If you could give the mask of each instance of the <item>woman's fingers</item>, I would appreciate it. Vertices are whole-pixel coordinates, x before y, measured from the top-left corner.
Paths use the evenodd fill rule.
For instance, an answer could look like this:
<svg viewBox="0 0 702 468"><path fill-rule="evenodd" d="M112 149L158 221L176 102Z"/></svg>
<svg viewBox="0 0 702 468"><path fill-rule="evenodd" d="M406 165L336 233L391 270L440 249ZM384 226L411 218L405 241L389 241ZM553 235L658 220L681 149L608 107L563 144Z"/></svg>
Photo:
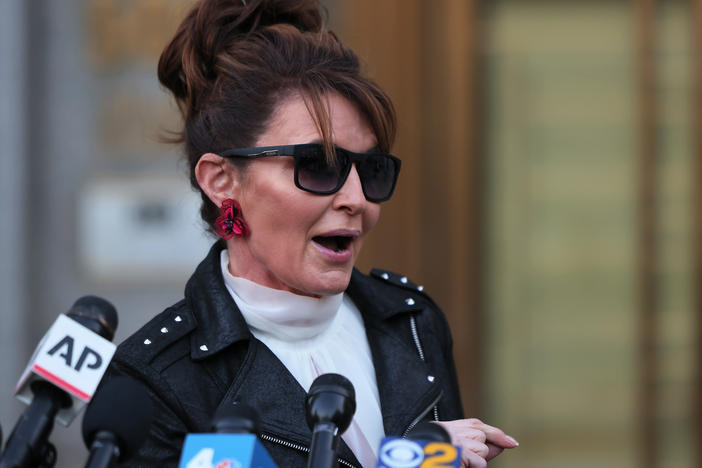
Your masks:
<svg viewBox="0 0 702 468"><path fill-rule="evenodd" d="M506 448L513 448L519 445L515 439L507 435L500 429L486 424L475 418L468 419L436 422L446 429L450 436L453 444L461 447L462 461L465 467L476 468L482 468L486 466L487 461L497 456Z"/></svg>
<svg viewBox="0 0 702 468"><path fill-rule="evenodd" d="M500 454L504 449L504 448L493 444L489 442L486 444L488 448L488 455L484 458L488 461Z"/></svg>
<svg viewBox="0 0 702 468"><path fill-rule="evenodd" d="M466 420L470 426L485 433L487 442L491 443L494 445L504 448L513 448L518 446L519 444L514 438L505 434L501 429L484 423L480 420L476 418L472 418Z"/></svg>
<svg viewBox="0 0 702 468"><path fill-rule="evenodd" d="M461 460L463 468L487 468L487 461L483 458L471 451L467 450L462 451Z"/></svg>
<svg viewBox="0 0 702 468"><path fill-rule="evenodd" d="M471 451L485 460L489 453L489 447L484 443L480 442L477 440L466 439L460 442L462 452Z"/></svg>

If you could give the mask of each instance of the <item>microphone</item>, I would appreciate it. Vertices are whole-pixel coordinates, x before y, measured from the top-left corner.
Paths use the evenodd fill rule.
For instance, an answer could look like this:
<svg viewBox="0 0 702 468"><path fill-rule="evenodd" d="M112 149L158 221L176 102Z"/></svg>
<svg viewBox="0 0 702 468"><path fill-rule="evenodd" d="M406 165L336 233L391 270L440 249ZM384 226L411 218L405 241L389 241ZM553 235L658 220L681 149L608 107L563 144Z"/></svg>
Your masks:
<svg viewBox="0 0 702 468"><path fill-rule="evenodd" d="M381 443L377 468L417 468L435 466L460 468L461 464L460 448L451 444L450 436L444 428L437 424L426 421L419 423L407 433L407 438L391 437L385 437Z"/></svg>
<svg viewBox="0 0 702 468"><path fill-rule="evenodd" d="M259 416L256 410L247 404L236 402L234 404L225 406L218 409L213 418L212 423L211 430L216 433L225 434L258 434L260 431L260 423Z"/></svg>
<svg viewBox="0 0 702 468"><path fill-rule="evenodd" d="M430 442L434 442L451 443L451 438L448 432L441 425L427 421L422 421L415 425L407 434L407 438L412 439L417 439Z"/></svg>
<svg viewBox="0 0 702 468"><path fill-rule="evenodd" d="M183 448L178 468L212 468L216 467L247 468L276 468L276 465L257 437L259 430L259 416L255 409L243 403L233 403L219 408L212 420L211 434L187 434Z"/></svg>
<svg viewBox="0 0 702 468"><path fill-rule="evenodd" d="M115 461L122 462L129 459L136 453L147 438L153 417L153 406L147 390L144 385L131 378L125 377L116 377L108 380L98 391L87 408L82 423L82 431L83 439L90 452L86 467L95 468L103 468L110 467Z"/></svg>
<svg viewBox="0 0 702 468"><path fill-rule="evenodd" d="M55 448L47 441L55 420L66 427L90 399L107 368L116 348L110 341L117 326L117 314L114 306L105 300L94 296L84 296L76 301L66 315L60 315L40 342L15 388L15 396L29 406L20 417L8 439L5 450L0 458L0 468L11 468L44 465L52 466L55 461Z"/></svg>
<svg viewBox="0 0 702 468"><path fill-rule="evenodd" d="M341 375L331 373L318 376L312 383L306 399L306 416L308 425L313 432L307 468L332 468L336 466L336 457L339 438L350 424L356 408L354 387L348 379Z"/></svg>

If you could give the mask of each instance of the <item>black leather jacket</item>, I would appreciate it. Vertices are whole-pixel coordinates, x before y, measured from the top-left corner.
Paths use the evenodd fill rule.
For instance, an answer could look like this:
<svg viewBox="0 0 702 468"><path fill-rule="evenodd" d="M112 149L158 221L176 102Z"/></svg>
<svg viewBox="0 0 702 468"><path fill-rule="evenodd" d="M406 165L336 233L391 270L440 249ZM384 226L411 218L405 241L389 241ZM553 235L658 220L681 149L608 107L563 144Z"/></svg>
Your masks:
<svg viewBox="0 0 702 468"><path fill-rule="evenodd" d="M238 400L253 406L260 414L263 443L279 467L305 467L311 434L305 419L305 391L272 352L251 334L237 306L226 289L221 273L219 255L223 245L217 242L187 283L184 299L162 312L120 345L111 365L110 375L125 374L133 376L147 384L156 408L156 417L145 445L128 466L177 466L185 434L209 431L211 419L218 407ZM451 348L452 343L447 323L442 313L431 299L405 278L389 272L373 270L368 277L354 270L347 292L363 316L375 368L386 435L402 435L421 419L451 420L463 417ZM341 466L361 466L350 450L341 440L339 452Z"/></svg>

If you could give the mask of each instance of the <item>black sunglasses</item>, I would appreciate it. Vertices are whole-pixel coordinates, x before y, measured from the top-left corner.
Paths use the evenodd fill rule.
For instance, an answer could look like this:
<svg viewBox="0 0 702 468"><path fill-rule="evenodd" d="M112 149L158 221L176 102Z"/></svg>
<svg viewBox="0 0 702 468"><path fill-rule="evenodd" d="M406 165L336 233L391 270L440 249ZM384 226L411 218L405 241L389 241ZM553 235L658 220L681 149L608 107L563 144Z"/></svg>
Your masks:
<svg viewBox="0 0 702 468"><path fill-rule="evenodd" d="M366 199L372 202L380 202L388 200L392 194L400 171L401 161L390 154L373 152L365 153L355 153L339 147L335 147L337 159L336 163L329 164L322 144L311 143L295 145L258 147L226 150L218 155L226 157L256 158L274 156L290 156L294 158L294 182L297 187L308 192L325 195L335 193L343 186L354 162L360 179L363 192Z"/></svg>

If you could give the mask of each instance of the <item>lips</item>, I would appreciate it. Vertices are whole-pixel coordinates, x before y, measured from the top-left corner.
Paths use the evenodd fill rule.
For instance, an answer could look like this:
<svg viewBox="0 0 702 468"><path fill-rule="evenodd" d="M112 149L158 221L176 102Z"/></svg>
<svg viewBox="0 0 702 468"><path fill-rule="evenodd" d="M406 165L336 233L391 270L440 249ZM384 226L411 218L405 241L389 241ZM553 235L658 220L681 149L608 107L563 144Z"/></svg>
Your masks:
<svg viewBox="0 0 702 468"><path fill-rule="evenodd" d="M358 231L339 230L329 232L313 237L312 240L318 249L331 258L335 260L345 260L351 255L351 246L354 239L360 235Z"/></svg>
<svg viewBox="0 0 702 468"><path fill-rule="evenodd" d="M313 241L321 245L327 249L332 250L336 252L342 252L348 248L353 239L352 237L348 236L317 236L313 238Z"/></svg>

